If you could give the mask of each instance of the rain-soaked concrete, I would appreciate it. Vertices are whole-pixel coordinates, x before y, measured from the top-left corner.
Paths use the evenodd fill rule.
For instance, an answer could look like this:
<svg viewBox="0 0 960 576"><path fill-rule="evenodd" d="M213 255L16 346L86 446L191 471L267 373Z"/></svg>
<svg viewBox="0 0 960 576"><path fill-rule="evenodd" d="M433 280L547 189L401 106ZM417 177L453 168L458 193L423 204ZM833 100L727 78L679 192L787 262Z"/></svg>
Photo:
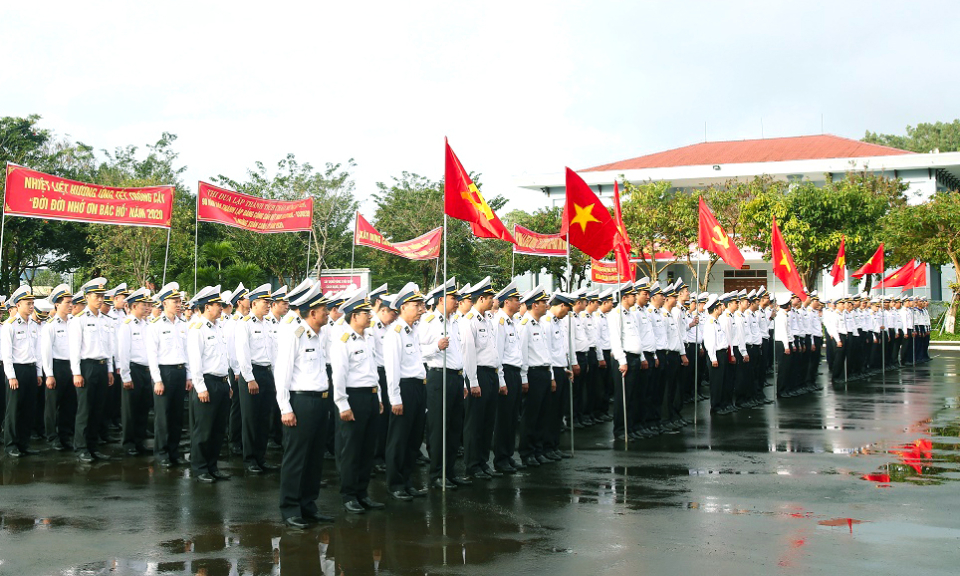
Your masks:
<svg viewBox="0 0 960 576"><path fill-rule="evenodd" d="M341 513L332 465L324 472L331 485L320 494L321 511L337 513L336 523L299 532L284 529L277 520L278 476L244 477L237 457L222 467L236 476L230 481L203 486L191 480L186 469L159 469L146 457L80 466L73 457L48 450L38 456L0 462L0 574L276 574L449 574L802 574L957 574L960 566L960 377L960 355L942 352L932 362L865 381L852 382L762 408L711 418L701 403L698 426L675 435L613 446L609 424L576 431L576 458L520 473L407 503L389 500L380 477L372 482L372 497L388 503L387 510L356 517Z"/></svg>

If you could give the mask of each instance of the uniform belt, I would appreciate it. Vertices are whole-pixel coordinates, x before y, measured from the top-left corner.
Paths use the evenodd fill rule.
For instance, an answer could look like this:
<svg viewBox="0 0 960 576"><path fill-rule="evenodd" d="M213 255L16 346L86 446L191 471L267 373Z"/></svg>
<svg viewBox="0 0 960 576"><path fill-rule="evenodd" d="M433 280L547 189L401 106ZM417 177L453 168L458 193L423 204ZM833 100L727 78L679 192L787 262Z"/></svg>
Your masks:
<svg viewBox="0 0 960 576"><path fill-rule="evenodd" d="M65 363L69 364L69 359L61 359L55 358L54 357L53 362L55 365L59 363Z"/></svg>
<svg viewBox="0 0 960 576"><path fill-rule="evenodd" d="M379 392L379 387L375 386L371 387L350 387L346 388L347 394L354 393L371 393L375 394Z"/></svg>
<svg viewBox="0 0 960 576"><path fill-rule="evenodd" d="M520 367L508 364L504 364L502 368L506 371L520 371Z"/></svg>
<svg viewBox="0 0 960 576"><path fill-rule="evenodd" d="M401 378L400 380L400 384L407 383L425 384L427 380L423 379L414 377L409 377L411 378Z"/></svg>
<svg viewBox="0 0 960 576"><path fill-rule="evenodd" d="M168 365L158 365L161 367L176 369L184 369L186 368L186 364L170 364Z"/></svg>
<svg viewBox="0 0 960 576"><path fill-rule="evenodd" d="M641 354L633 353L629 352L625 352L626 357L629 361L632 357L633 359L641 357Z"/></svg>
<svg viewBox="0 0 960 576"><path fill-rule="evenodd" d="M329 394L329 391L291 391L289 395L294 396L316 397L320 398L327 398Z"/></svg>
<svg viewBox="0 0 960 576"><path fill-rule="evenodd" d="M486 366L478 365L477 367L477 371L480 372L484 372L491 371L496 372L496 368L491 366Z"/></svg>
<svg viewBox="0 0 960 576"><path fill-rule="evenodd" d="M228 381L228 376L221 376L210 374L204 374L204 379L208 378L212 379L216 381L222 381L223 383L227 383Z"/></svg>
<svg viewBox="0 0 960 576"><path fill-rule="evenodd" d="M552 366L546 365L542 366L531 366L528 370L528 371L541 370L550 370Z"/></svg>
<svg viewBox="0 0 960 576"><path fill-rule="evenodd" d="M254 367L265 368L269 369L271 366L270 364L266 364L252 363L251 365Z"/></svg>
<svg viewBox="0 0 960 576"><path fill-rule="evenodd" d="M462 376L462 369L446 368L445 370L449 372L455 373ZM444 368L428 367L427 370L430 371L438 372L442 373L444 370Z"/></svg>
<svg viewBox="0 0 960 576"><path fill-rule="evenodd" d="M81 359L81 364L84 363L91 363L101 365L106 365L107 363L107 359Z"/></svg>

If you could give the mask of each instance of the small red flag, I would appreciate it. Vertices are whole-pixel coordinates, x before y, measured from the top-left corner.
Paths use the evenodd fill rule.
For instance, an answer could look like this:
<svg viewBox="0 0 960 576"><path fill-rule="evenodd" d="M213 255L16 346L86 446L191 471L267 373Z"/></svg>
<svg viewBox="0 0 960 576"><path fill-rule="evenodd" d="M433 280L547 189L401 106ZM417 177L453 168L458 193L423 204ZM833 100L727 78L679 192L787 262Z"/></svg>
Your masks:
<svg viewBox="0 0 960 576"><path fill-rule="evenodd" d="M736 246L725 232L701 196L699 202L699 247L717 254L729 265L738 270L743 266L744 258Z"/></svg>
<svg viewBox="0 0 960 576"><path fill-rule="evenodd" d="M884 260L884 244L880 242L880 246L871 258L862 267L852 274L852 277L856 278L860 278L867 274L881 274L885 271Z"/></svg>
<svg viewBox="0 0 960 576"><path fill-rule="evenodd" d="M914 288L923 287L927 285L926 276L926 264L920 262L913 272L910 279L907 284L903 286L903 291Z"/></svg>
<svg viewBox="0 0 960 576"><path fill-rule="evenodd" d="M842 282L845 278L845 237L842 236L838 254L829 274L833 277L833 286L835 286Z"/></svg>
<svg viewBox="0 0 960 576"><path fill-rule="evenodd" d="M881 286L885 288L891 287L901 287L907 284L910 280L914 272L915 264L915 260L912 258L909 262L885 278L881 282Z"/></svg>
<svg viewBox="0 0 960 576"><path fill-rule="evenodd" d="M617 224L601 201L579 175L567 167L566 172L566 201L562 218L561 234L566 236L570 245L577 247L586 254L599 260L605 257L614 247L618 233Z"/></svg>
<svg viewBox="0 0 960 576"><path fill-rule="evenodd" d="M806 293L803 286L802 280L797 270L789 250L783 239L781 232L777 225L774 216L772 228L772 264L774 273L783 283L788 290L802 299L800 300L806 300Z"/></svg>
<svg viewBox="0 0 960 576"><path fill-rule="evenodd" d="M445 201L445 214L458 219L471 222L471 227L474 235L482 238L496 238L516 244L516 241L487 203L477 187L469 176L445 139L445 179L444 183Z"/></svg>

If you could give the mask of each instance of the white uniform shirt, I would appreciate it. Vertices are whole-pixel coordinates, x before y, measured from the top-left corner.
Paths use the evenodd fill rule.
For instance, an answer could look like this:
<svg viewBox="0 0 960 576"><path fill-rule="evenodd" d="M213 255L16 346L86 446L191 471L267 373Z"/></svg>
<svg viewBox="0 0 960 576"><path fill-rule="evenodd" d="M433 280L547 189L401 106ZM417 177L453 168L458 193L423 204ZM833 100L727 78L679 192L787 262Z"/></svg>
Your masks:
<svg viewBox="0 0 960 576"><path fill-rule="evenodd" d="M597 334L597 342L598 350L612 350L612 345L610 335L609 325L606 318L607 314L598 309L598 310L593 313Z"/></svg>
<svg viewBox="0 0 960 576"><path fill-rule="evenodd" d="M528 383L528 372L531 367L552 366L552 357L544 327L541 322L534 319L528 311L520 320L518 328L520 341L521 359L521 383ZM547 321L547 316L543 315L540 320Z"/></svg>
<svg viewBox="0 0 960 576"><path fill-rule="evenodd" d="M31 319L24 320L19 314L15 314L4 322L0 331L0 358L2 358L4 372L8 379L16 379L14 364L26 364L35 363L37 376L42 375L42 358L40 352L40 326ZM27 385L25 382L20 385Z"/></svg>
<svg viewBox="0 0 960 576"><path fill-rule="evenodd" d="M621 366L627 363L626 353L639 354L643 352L641 337L638 322L634 312L625 309L621 304L614 309L607 316L611 337L611 354Z"/></svg>
<svg viewBox="0 0 960 576"><path fill-rule="evenodd" d="M666 336L666 342L665 349L669 351L674 351L683 354L684 350L678 323L675 315L673 312L676 308L667 311L666 308L661 308L662 322Z"/></svg>
<svg viewBox="0 0 960 576"><path fill-rule="evenodd" d="M53 365L54 360L64 360L69 361L69 339L67 331L68 325L68 321L62 320L59 316L55 316L41 326L40 341L40 353L45 375L49 377L54 376Z"/></svg>
<svg viewBox="0 0 960 576"><path fill-rule="evenodd" d="M550 352L550 365L553 367L560 367L567 368L571 363L571 358L575 362L574 355L570 353L570 336L569 331L571 312L561 319L554 316L551 312L547 312L541 319L541 326L543 330L543 336L547 341L547 345Z"/></svg>
<svg viewBox="0 0 960 576"><path fill-rule="evenodd" d="M305 322L286 321L276 326L277 350L274 366L274 376L277 393L277 401L281 414L288 414L293 411L290 402L290 391L304 391L321 392L328 391L328 380L326 374L326 363L324 354L325 342L325 334L318 334Z"/></svg>
<svg viewBox="0 0 960 576"><path fill-rule="evenodd" d="M188 349L188 362L190 366L190 371L194 376L194 386L199 394L207 391L204 380L204 375L209 374L216 377L224 377L228 375L229 365L225 335L218 324L201 317L199 321L194 322L188 331L187 337Z"/></svg>
<svg viewBox="0 0 960 576"><path fill-rule="evenodd" d="M240 374L247 383L255 379L252 370L253 365L270 367L273 359L271 355L272 347L269 331L271 325L264 320L258 319L253 313L238 321L233 321L235 357Z"/></svg>
<svg viewBox="0 0 960 576"><path fill-rule="evenodd" d="M164 313L149 322L147 334L147 354L151 375L151 379L155 382L161 382L161 376L159 368L162 365L185 365L187 381L192 379L187 356L187 332L189 324L176 315L172 321Z"/></svg>
<svg viewBox="0 0 960 576"><path fill-rule="evenodd" d="M788 317L790 315L782 310L774 317L774 334L775 340L781 342L783 345L785 350L792 350L794 342L793 341L794 335L791 329L790 323Z"/></svg>
<svg viewBox="0 0 960 576"><path fill-rule="evenodd" d="M402 318L398 318L391 326L384 338L383 344L385 368L388 392L391 405L402 405L402 400L400 386L400 379L407 378L425 379L425 373L419 340L413 329Z"/></svg>
<svg viewBox="0 0 960 576"><path fill-rule="evenodd" d="M573 327L573 348L576 353L587 353L594 344L592 337L588 330L586 317L589 315L584 311L577 313L569 312L567 318L572 317Z"/></svg>
<svg viewBox="0 0 960 576"><path fill-rule="evenodd" d="M650 324L652 328L655 344L657 350L663 350L667 348L667 336L661 309L655 308L652 305L647 307L645 312L650 320Z"/></svg>
<svg viewBox="0 0 960 576"><path fill-rule="evenodd" d="M481 366L493 368L499 373L500 369L498 352L496 346L496 336L494 332L492 322L474 307L460 322L461 349L463 357L464 373L472 387L478 386L477 368Z"/></svg>
<svg viewBox="0 0 960 576"><path fill-rule="evenodd" d="M719 362L718 357L721 357L725 362L729 346L726 333L721 323L718 319L708 315L707 319L703 324L703 331L704 337L703 344L710 361L713 362Z"/></svg>
<svg viewBox="0 0 960 576"><path fill-rule="evenodd" d="M520 369L522 361L519 338L516 323L501 308L495 316L493 321L500 367L499 374L500 386L504 387L506 384L503 373L503 365L509 365Z"/></svg>
<svg viewBox="0 0 960 576"><path fill-rule="evenodd" d="M446 368L454 370L462 370L464 366L462 347L460 343L460 318L454 314L451 319L447 320L440 314L434 312L424 316L418 326L417 334L420 341L421 351L424 361L428 367L440 369L444 368L444 354L446 354ZM440 351L438 343L444 335L444 328L446 324L448 346L444 351Z"/></svg>
<svg viewBox="0 0 960 576"><path fill-rule="evenodd" d="M81 359L107 360L108 372L113 372L114 340L113 320L105 315L100 313L94 314L88 307L73 319L68 325L68 329L71 369L75 377L81 375L80 364Z"/></svg>
<svg viewBox="0 0 960 576"><path fill-rule="evenodd" d="M149 328L145 317L142 321L131 314L121 321L117 335L118 342L117 355L118 368L122 382L132 382L130 367L131 362L145 367L149 365L147 350L146 333Z"/></svg>
<svg viewBox="0 0 960 576"><path fill-rule="evenodd" d="M379 378L376 364L373 354L371 339L358 334L351 326L347 325L339 339L330 345L331 355L330 362L332 369L332 377L334 392L334 401L340 413L350 409L346 388L373 388L376 394L379 383Z"/></svg>

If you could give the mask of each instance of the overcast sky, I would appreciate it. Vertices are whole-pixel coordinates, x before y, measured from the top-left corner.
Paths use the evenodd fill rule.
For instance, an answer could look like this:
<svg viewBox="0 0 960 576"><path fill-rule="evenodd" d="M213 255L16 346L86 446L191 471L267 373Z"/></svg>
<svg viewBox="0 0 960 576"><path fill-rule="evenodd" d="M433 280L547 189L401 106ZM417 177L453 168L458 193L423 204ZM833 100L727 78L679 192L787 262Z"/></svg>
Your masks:
<svg viewBox="0 0 960 576"><path fill-rule="evenodd" d="M960 14L958 2L534 2L526 0L507 2L193 2L21 2L4 6L0 27L0 52L5 57L0 112L4 115L42 114L44 126L99 148L155 142L163 131L175 132L188 186L221 173L239 179L259 159L270 166L290 152L316 166L355 158L358 196L366 198L376 185L406 170L439 179L443 171L442 142L445 135L468 170L482 173L485 195L505 194L512 208L535 209L542 195L516 187L526 176L586 167L699 142L709 140L748 139L766 137L821 133L821 114L825 132L860 139L866 130L901 133L908 124L957 118L959 44L948 30Z"/></svg>

